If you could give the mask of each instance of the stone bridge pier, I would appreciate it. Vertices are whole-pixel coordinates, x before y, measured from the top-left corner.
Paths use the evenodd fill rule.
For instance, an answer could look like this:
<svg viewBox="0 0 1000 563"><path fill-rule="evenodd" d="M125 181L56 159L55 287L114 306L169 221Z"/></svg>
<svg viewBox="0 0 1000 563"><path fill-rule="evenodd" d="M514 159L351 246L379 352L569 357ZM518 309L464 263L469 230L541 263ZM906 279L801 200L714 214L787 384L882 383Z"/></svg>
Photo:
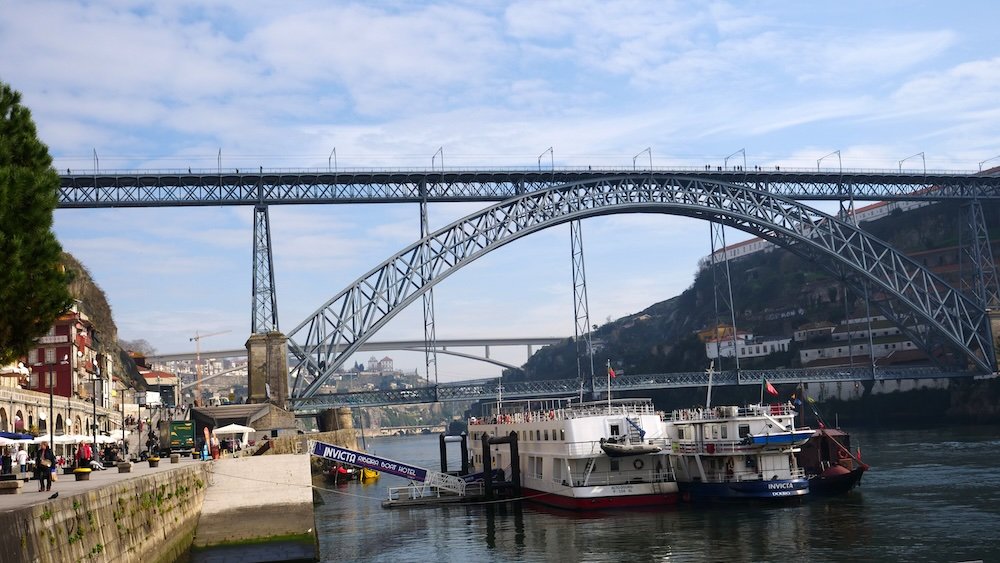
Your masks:
<svg viewBox="0 0 1000 563"><path fill-rule="evenodd" d="M257 333L252 335L246 343L248 362L248 403L271 403L283 409L287 409L288 389L287 337L283 333L276 331L265 333Z"/></svg>

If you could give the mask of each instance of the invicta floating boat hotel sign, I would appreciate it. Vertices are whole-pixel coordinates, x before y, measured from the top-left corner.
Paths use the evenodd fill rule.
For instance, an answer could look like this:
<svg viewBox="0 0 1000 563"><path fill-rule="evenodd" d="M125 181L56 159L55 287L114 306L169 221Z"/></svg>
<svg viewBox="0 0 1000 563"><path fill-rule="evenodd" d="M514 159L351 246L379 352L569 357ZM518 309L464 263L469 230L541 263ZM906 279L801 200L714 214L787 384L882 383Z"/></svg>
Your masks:
<svg viewBox="0 0 1000 563"><path fill-rule="evenodd" d="M389 459L375 456L364 452L360 452L318 441L313 441L311 451L312 455L339 462L359 467L371 469L421 482L426 480L428 470Z"/></svg>

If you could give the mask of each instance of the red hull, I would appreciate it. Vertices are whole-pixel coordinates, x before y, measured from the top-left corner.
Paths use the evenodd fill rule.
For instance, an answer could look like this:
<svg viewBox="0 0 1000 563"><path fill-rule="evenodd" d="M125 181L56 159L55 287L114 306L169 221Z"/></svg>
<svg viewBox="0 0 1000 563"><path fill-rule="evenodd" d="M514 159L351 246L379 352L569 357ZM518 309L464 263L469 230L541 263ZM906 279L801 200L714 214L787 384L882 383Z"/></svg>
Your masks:
<svg viewBox="0 0 1000 563"><path fill-rule="evenodd" d="M676 504L679 498L678 493L671 493L640 495L596 497L586 498L578 498L559 495L555 493L547 493L522 487L522 496L525 500L559 508L571 510L596 510L630 508L666 506Z"/></svg>

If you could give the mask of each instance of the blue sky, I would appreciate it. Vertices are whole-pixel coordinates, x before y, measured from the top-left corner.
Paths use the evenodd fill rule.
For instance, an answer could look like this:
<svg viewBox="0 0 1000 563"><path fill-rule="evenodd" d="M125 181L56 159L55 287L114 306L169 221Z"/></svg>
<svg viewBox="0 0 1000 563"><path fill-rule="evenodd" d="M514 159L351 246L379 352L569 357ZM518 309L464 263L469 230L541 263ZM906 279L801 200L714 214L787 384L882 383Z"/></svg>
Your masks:
<svg viewBox="0 0 1000 563"><path fill-rule="evenodd" d="M20 90L59 169L92 170L95 150L102 170L215 168L220 154L225 168L325 168L335 147L339 168L428 167L440 146L446 167L533 166L550 146L557 166L632 166L633 158L649 146L654 167L720 165L726 156L745 148L748 165L812 168L821 156L840 150L845 168L897 168L899 160L923 151L928 169L977 169L979 162L1000 155L1000 46L994 29L1000 10L996 2L588 2L584 1L462 2L21 2L0 0L0 79ZM57 210L54 227L63 247L84 262L110 299L122 339L145 338L163 353L193 350L194 332L232 331L203 341L203 349L242 347L250 327L252 208ZM568 226L563 225L506 246L450 277L435 290L438 338L572 335L574 323ZM356 278L419 237L419 210L409 205L271 207L280 326L289 330ZM688 286L710 243L708 224L667 214L596 217L583 223L592 323L604 323L678 294ZM403 313L376 335L375 340L423 337L419 306ZM441 380L497 375L493 366L441 358ZM435 229L476 210L478 205L431 205L430 220ZM422 354L393 353L398 368L423 366ZM494 357L520 364L527 354L519 350L492 350Z"/></svg>

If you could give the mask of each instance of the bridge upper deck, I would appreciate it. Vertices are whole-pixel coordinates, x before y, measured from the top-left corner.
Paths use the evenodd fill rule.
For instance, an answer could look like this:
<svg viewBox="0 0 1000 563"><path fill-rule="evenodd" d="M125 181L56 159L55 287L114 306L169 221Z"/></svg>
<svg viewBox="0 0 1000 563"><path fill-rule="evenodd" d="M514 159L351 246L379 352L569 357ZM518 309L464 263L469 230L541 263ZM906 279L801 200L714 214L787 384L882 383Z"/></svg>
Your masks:
<svg viewBox="0 0 1000 563"><path fill-rule="evenodd" d="M610 168L559 168L540 170L512 168L427 170L415 169L318 170L262 169L252 170L210 170L82 171L75 173L71 170L60 176L59 208L81 208L328 203L446 202L499 201L556 185L614 177L633 177L638 181L684 177L738 184L801 200L889 200L1000 199L1000 168L980 173L964 171L862 170L806 170L786 169L764 170L673 169L641 170Z"/></svg>

